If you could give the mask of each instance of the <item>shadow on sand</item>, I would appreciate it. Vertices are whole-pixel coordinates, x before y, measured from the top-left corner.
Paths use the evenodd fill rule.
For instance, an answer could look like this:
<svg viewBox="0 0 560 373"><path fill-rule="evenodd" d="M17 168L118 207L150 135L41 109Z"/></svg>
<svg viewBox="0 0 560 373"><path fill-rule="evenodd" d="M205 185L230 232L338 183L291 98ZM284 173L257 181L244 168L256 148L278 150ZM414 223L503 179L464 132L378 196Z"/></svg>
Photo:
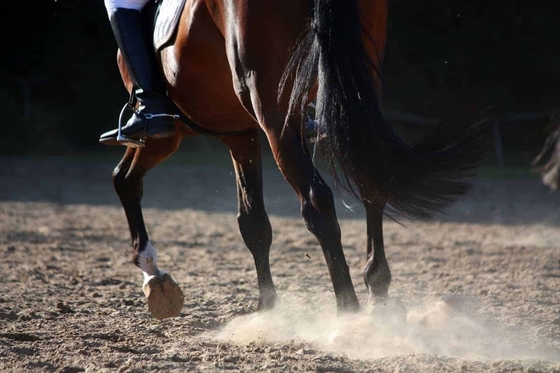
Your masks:
<svg viewBox="0 0 560 373"><path fill-rule="evenodd" d="M0 158L0 201L39 202L67 205L77 204L121 206L111 182L111 172L120 159L99 161L57 158L30 159L26 158ZM560 193L552 193L536 178L478 178L472 191L443 214L436 217L436 221L507 225L528 224L541 224L555 226L560 225ZM227 160L216 165L182 165L177 162L164 163L151 170L145 178L143 204L144 208L171 209L193 209L211 212L236 213L235 175ZM294 193L272 162L265 162L264 189L266 208L271 215L299 218L299 203ZM335 192L336 206L339 219L365 219L363 208L358 201L344 193L338 192L325 171L321 172Z"/></svg>

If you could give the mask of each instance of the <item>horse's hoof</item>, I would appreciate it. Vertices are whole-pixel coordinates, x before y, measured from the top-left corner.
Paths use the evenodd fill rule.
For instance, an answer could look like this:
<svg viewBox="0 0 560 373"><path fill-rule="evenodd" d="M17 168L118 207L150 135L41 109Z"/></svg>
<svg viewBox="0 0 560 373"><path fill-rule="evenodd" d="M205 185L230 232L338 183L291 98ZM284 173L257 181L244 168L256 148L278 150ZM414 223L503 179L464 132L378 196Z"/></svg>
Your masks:
<svg viewBox="0 0 560 373"><path fill-rule="evenodd" d="M179 314L183 306L184 300L183 292L170 275L164 272L160 272L159 274L148 277L144 283L143 290L148 302L148 310L152 316L160 320L166 318L173 317Z"/></svg>

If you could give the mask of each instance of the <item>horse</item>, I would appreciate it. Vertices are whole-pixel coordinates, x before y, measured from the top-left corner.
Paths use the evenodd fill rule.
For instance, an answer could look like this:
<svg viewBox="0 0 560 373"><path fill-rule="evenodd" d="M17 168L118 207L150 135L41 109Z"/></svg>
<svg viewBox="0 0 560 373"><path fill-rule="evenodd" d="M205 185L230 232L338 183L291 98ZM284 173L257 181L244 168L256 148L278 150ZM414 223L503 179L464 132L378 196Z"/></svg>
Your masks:
<svg viewBox="0 0 560 373"><path fill-rule="evenodd" d="M343 250L332 190L318 172L313 156L315 150L323 157L337 185L349 192L365 206L367 229L367 248L363 279L371 298L387 298L392 275L385 254L382 227L384 215L416 219L428 218L447 207L469 190L471 178L483 161L482 132L480 125L442 124L412 145L403 141L384 117L380 108L381 72L386 40L388 9L387 0L186 0L177 29L171 40L157 56L169 95L180 110L196 127L190 127L176 120L174 136L161 139L146 139L143 147L127 147L112 175L113 184L124 209L132 240L133 262L144 274L144 289L150 313L158 319L176 316L182 309L184 298L182 291L170 275L158 267L156 251L149 238L142 214L143 176L175 152L184 137L197 135L197 128L218 138L229 148L237 183L238 225L244 242L254 259L259 293L257 311L271 310L278 299L268 260L273 231L264 204L260 131L264 132L278 168L299 199L302 217L308 230L316 237L322 249L334 291L338 313L355 312L362 309L354 288ZM316 120L318 136L312 152L304 137L306 107L314 99L317 104ZM126 89L131 92L132 84L121 56L117 53L117 62Z"/></svg>

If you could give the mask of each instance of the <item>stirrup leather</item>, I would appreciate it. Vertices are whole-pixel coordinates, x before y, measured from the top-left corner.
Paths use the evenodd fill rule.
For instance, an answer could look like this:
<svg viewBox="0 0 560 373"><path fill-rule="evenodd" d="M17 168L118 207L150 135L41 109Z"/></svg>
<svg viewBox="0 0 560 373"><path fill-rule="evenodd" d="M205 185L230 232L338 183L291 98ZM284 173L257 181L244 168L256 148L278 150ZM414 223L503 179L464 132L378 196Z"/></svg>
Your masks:
<svg viewBox="0 0 560 373"><path fill-rule="evenodd" d="M136 110L135 112L137 115L141 115L145 117L145 118L149 120L154 118L161 117L170 117L174 119L178 119L181 117L178 115L176 115L164 113L160 114L144 113L140 110Z"/></svg>

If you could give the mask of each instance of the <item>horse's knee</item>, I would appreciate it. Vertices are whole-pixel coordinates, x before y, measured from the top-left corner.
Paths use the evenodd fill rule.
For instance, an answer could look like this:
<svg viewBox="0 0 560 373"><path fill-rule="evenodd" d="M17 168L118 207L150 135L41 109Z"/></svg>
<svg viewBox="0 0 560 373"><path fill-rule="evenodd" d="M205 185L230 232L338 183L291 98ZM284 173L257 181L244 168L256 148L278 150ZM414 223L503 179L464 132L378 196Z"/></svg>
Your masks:
<svg viewBox="0 0 560 373"><path fill-rule="evenodd" d="M121 198L126 194L142 195L142 184L139 178L133 176L133 175L130 171L130 162L122 162L117 165L113 171L112 176L112 180L114 188Z"/></svg>
<svg viewBox="0 0 560 373"><path fill-rule="evenodd" d="M126 175L129 169L129 164L123 164L123 162L120 162L114 169L112 173L112 181L114 186L117 191L122 190L124 186L126 178Z"/></svg>

